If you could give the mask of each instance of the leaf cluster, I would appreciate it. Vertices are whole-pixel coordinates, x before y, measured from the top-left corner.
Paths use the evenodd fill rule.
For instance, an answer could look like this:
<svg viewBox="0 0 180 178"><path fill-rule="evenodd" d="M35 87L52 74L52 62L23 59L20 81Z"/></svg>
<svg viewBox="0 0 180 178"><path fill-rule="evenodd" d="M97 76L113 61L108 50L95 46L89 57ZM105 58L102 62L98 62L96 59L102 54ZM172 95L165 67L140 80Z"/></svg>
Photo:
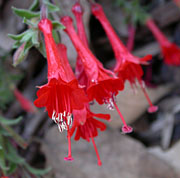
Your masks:
<svg viewBox="0 0 180 178"><path fill-rule="evenodd" d="M27 147L27 143L10 127L20 122L22 118L20 117L16 119L8 119L1 116L0 117L0 169L3 174L7 176L14 174L16 172L18 175L18 170L20 170L19 172L21 176L29 178L33 175L38 178L47 173L50 171L50 168L46 169L36 169L27 164L26 160L20 156L16 150L16 146L13 145L18 145L23 148L25 149Z"/></svg>
<svg viewBox="0 0 180 178"><path fill-rule="evenodd" d="M43 43L40 39L41 37L38 28L38 21L39 23L41 16L41 12L37 10L40 9L39 0L34 0L33 4L31 5L29 9L20 9L13 7L12 8L13 12L18 16L22 18L23 18L23 23L27 25L28 29L22 33L17 35L9 34L7 35L11 38L16 41L15 42L13 46L13 49L17 49L14 55L13 60L13 65L15 66L22 62L27 56L31 48L34 47L38 49L44 57L46 57L45 48ZM51 3L47 0L43 0L43 4L47 7L47 17L51 19L52 20L54 33L56 33L56 29L62 29L65 27L59 22L52 19L51 13L54 13L60 11L59 7ZM58 35L57 34L53 35L58 37Z"/></svg>

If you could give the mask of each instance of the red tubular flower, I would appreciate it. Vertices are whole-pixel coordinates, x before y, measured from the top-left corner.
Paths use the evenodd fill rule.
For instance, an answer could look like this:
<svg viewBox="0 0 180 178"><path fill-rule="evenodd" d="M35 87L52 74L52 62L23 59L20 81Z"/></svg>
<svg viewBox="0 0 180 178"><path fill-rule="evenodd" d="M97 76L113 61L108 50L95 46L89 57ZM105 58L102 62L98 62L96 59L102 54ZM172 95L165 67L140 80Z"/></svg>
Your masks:
<svg viewBox="0 0 180 178"><path fill-rule="evenodd" d="M78 53L78 54L81 58L84 68L86 74L88 78L88 82L87 93L90 100L91 101L95 98L99 104L103 104L103 103L111 98L114 93L116 96L119 90L123 90L124 86L122 80L116 77L114 73L108 70L106 70L102 67L102 63L100 67L98 60L96 58L86 46L84 46L82 42L78 36L73 26L71 17L66 16L61 19L61 21L66 28L65 31L69 36L75 47ZM110 74L112 75L114 76L110 76Z"/></svg>
<svg viewBox="0 0 180 178"><path fill-rule="evenodd" d="M113 109L114 96L118 94L118 91L123 89L124 87L123 82L122 84L122 79L116 77L114 73L108 70L103 68L103 66L91 52L87 47L87 42L84 46L83 42L86 37L82 37L79 38L73 26L71 17L66 16L61 19L61 22L65 25L66 29L65 30L69 36L75 47L77 51L79 56L79 60L81 60L81 68L83 64L83 67L88 80L87 85L87 93L90 100L91 102L94 98L100 104L104 104L102 103L108 104L109 109ZM73 8L73 13L75 14L77 21L77 25L79 31L83 28L84 28L82 20L82 12L81 7L79 3L76 3L74 7ZM122 130L125 130L127 134L128 133L132 132L132 128L129 126L124 122L123 128L127 128ZM85 36L86 36L85 31L85 30L82 31L85 33L78 33ZM81 42L80 38L83 40ZM78 24L81 23L80 25Z"/></svg>
<svg viewBox="0 0 180 178"><path fill-rule="evenodd" d="M138 63L143 63L141 62L149 60L153 57L150 55L148 55L141 59L132 55L126 48L120 40L112 27L105 14L101 5L96 3L92 4L91 9L93 14L99 21L102 25L108 37L114 51L117 62L114 71L118 73L118 76L123 78L124 81L129 80L132 86L135 83L136 79L137 79L148 102L150 106L147 110L151 113L157 111L158 107L153 105L144 87L142 80L143 71L141 67ZM132 43L130 47L129 45L129 49L130 51L132 47ZM131 34L135 33L132 29Z"/></svg>
<svg viewBox="0 0 180 178"><path fill-rule="evenodd" d="M32 102L23 96L21 92L16 88L15 87L13 91L14 95L19 102L21 106L26 112L35 113L37 111L35 107L34 107Z"/></svg>
<svg viewBox="0 0 180 178"><path fill-rule="evenodd" d="M99 20L103 27L108 37L114 51L117 62L116 66L114 70L116 72L118 72L119 68L124 60L128 60L127 61L139 64L140 63L144 63L148 60L152 58L152 56L150 55L148 55L143 58L139 58L134 56L130 53L129 53L127 49L120 40L115 32L107 18L108 17L106 17L101 5L97 3L93 3L91 7L92 14Z"/></svg>
<svg viewBox="0 0 180 178"><path fill-rule="evenodd" d="M60 131L64 129L68 131L68 136L69 150L68 157L65 158L65 160L73 160L71 153L71 144L70 139L71 139L69 131L72 120L72 109L80 109L84 108L84 104L88 101L85 95L84 90L78 87L78 83L72 71L72 70L68 64L66 53L66 48L60 44L61 51L58 51L58 48L53 38L52 33L52 24L50 20L46 19L42 19L38 25L39 29L43 32L45 40L46 51L47 55L48 67L48 83L40 88L37 93L38 98L33 103L38 107L45 107L48 112L49 117L53 119L57 124Z"/></svg>
<svg viewBox="0 0 180 178"><path fill-rule="evenodd" d="M178 66L180 65L180 48L175 44L170 42L160 30L156 25L153 20L154 19L149 18L146 20L146 24L150 31L152 32L154 36L157 40L161 48L162 54L165 60L165 63L169 65L173 65Z"/></svg>
<svg viewBox="0 0 180 178"><path fill-rule="evenodd" d="M88 103L86 107L85 106L83 113L85 114L81 115L79 113L79 111L75 110L73 111L74 121L78 120L79 118L80 117L82 121L84 117L86 120L86 121L84 125L77 125L76 122L73 122L73 125L71 130L71 134L72 136L75 131L75 136L74 138L77 142L80 138L84 139L89 142L91 138L97 157L98 161L98 165L101 166L102 164L94 139L94 137L98 136L98 129L100 129L100 131L104 131L106 129L106 125L102 122L98 120L94 119L94 117L96 117L105 120L110 120L110 115L108 114L96 114L91 112L89 108L89 107Z"/></svg>

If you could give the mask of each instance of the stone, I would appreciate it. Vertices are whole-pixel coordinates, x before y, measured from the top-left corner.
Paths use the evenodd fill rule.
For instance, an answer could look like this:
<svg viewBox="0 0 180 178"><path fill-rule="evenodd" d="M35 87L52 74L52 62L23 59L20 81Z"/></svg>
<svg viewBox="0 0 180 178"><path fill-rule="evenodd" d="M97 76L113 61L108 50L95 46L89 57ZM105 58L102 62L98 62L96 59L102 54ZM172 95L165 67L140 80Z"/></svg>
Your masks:
<svg viewBox="0 0 180 178"><path fill-rule="evenodd" d="M102 162L102 166L98 168L97 162L96 155L91 142L89 143L83 140L77 141L79 142L72 141L72 154L74 158L74 162L68 162L64 161L64 157L66 156L68 147L65 132L61 135L58 131L58 127L52 127L47 133L43 142L42 149L46 156L47 162L47 166L51 166L53 170L55 178L71 178L69 177L78 178L93 178L91 177L100 178L120 178L118 177L127 178L178 178L176 172L165 162L153 155L147 152L145 147L137 141L117 131L109 129L103 133L100 133L98 138L95 139L100 155Z"/></svg>
<svg viewBox="0 0 180 178"><path fill-rule="evenodd" d="M143 114L147 111L148 107L148 103L140 87L137 87L136 91L133 91L128 81L125 84L125 89L122 91L120 91L116 98L117 102L117 104L125 119L127 123L131 124L132 123L136 120ZM96 102L95 104L91 106L91 108L94 112L99 113L109 113L111 116L112 121L108 124L113 128L120 128L122 124L122 123L116 110L109 110L107 109L107 105L98 105ZM159 86L156 88L147 88L147 91L153 103L155 103L161 98L171 91L172 89L172 85L161 85L163 86Z"/></svg>
<svg viewBox="0 0 180 178"><path fill-rule="evenodd" d="M165 151L161 149L161 148L157 146L158 147L153 147L148 149L149 153L153 154L161 159L165 161L170 165L180 174L180 161L179 157L180 153L180 141L179 141L169 149Z"/></svg>

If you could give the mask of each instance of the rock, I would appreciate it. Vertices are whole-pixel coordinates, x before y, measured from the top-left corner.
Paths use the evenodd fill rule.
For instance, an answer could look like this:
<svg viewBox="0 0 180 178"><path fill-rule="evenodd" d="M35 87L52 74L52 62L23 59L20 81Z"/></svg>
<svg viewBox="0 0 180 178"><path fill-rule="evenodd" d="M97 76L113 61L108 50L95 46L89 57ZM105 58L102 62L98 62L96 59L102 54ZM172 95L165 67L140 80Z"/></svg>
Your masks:
<svg viewBox="0 0 180 178"><path fill-rule="evenodd" d="M128 81L125 84L125 89L119 93L116 99L117 99L117 102L118 106L128 124L133 122L144 113L145 113L148 107L148 103L143 93L139 87L137 89L136 93L134 93ZM113 120L109 123L111 127L115 128L119 128L122 124L122 123L116 110L108 110L106 105L99 106L97 103L91 106L92 110L98 113L107 113L111 114L111 119ZM166 95L172 88L172 86L170 85L163 85L165 86L160 86L156 88L150 89L149 87L147 90L150 97L153 103L157 102L160 98Z"/></svg>
<svg viewBox="0 0 180 178"><path fill-rule="evenodd" d="M118 177L127 178L178 178L176 172L166 163L160 159L151 154L147 152L144 146L140 143L129 137L125 135L121 135L119 132L112 130L108 130L103 133L100 133L99 137L95 139L100 155L103 164L102 167L98 167L95 152L93 148L92 143L88 143L83 140L77 141L79 142L72 141L72 153L74 158L74 162L65 162L63 158L67 153L67 140L64 132L61 136L56 127L52 127L54 128L49 129L45 137L44 143L42 146L42 150L46 156L48 165L52 167L55 175L53 176L56 178L72 178L93 178L91 177L100 178L120 178Z"/></svg>
<svg viewBox="0 0 180 178"><path fill-rule="evenodd" d="M180 161L179 157L180 153L180 141L176 143L173 147L166 151L164 151L159 147L155 147L148 149L148 152L155 155L156 156L165 161L175 169L177 173L178 172L180 175Z"/></svg>

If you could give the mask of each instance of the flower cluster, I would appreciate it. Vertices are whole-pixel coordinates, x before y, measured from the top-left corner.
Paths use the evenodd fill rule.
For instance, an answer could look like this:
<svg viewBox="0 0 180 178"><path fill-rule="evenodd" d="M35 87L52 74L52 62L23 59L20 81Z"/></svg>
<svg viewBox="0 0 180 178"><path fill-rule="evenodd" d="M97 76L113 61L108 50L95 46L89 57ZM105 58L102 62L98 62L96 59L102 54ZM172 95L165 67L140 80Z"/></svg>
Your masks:
<svg viewBox="0 0 180 178"><path fill-rule="evenodd" d="M132 55L120 40L105 15L102 8L99 4L95 3L91 5L92 13L101 23L108 37L114 51L117 62L113 71L104 68L102 63L95 57L89 48L82 17L83 17L83 9L78 1L72 8L72 11L75 17L77 26L77 32L73 25L73 21L71 17L67 16L62 17L60 21L65 27L64 31L65 31L71 40L77 52L77 56L75 74L73 72L67 58L67 50L65 44L56 44L53 38L52 31L52 22L46 18L41 19L38 25L40 31L43 32L46 50L48 67L48 83L40 87L37 93L37 98L33 103L38 107L45 107L48 113L48 115L58 126L60 132L67 130L68 148L68 156L63 159L68 160L73 160L71 152L71 137L75 135L74 139L77 141L81 138L87 141L92 141L98 160L98 165L102 164L95 142L94 137L98 137L98 131L104 131L106 128L104 121L110 121L110 114L93 113L90 108L89 102L96 100L101 105L106 103L109 109L116 109L123 123L122 132L125 133L131 133L133 129L126 122L116 102L115 98L118 93L124 89L124 82L128 79L132 86L138 81L150 105L148 112L155 112L158 108L153 105L145 90L142 79L143 72L140 64L147 64L147 61L151 59L152 55L148 55L143 58L139 58ZM96 118L101 120L94 119Z"/></svg>

